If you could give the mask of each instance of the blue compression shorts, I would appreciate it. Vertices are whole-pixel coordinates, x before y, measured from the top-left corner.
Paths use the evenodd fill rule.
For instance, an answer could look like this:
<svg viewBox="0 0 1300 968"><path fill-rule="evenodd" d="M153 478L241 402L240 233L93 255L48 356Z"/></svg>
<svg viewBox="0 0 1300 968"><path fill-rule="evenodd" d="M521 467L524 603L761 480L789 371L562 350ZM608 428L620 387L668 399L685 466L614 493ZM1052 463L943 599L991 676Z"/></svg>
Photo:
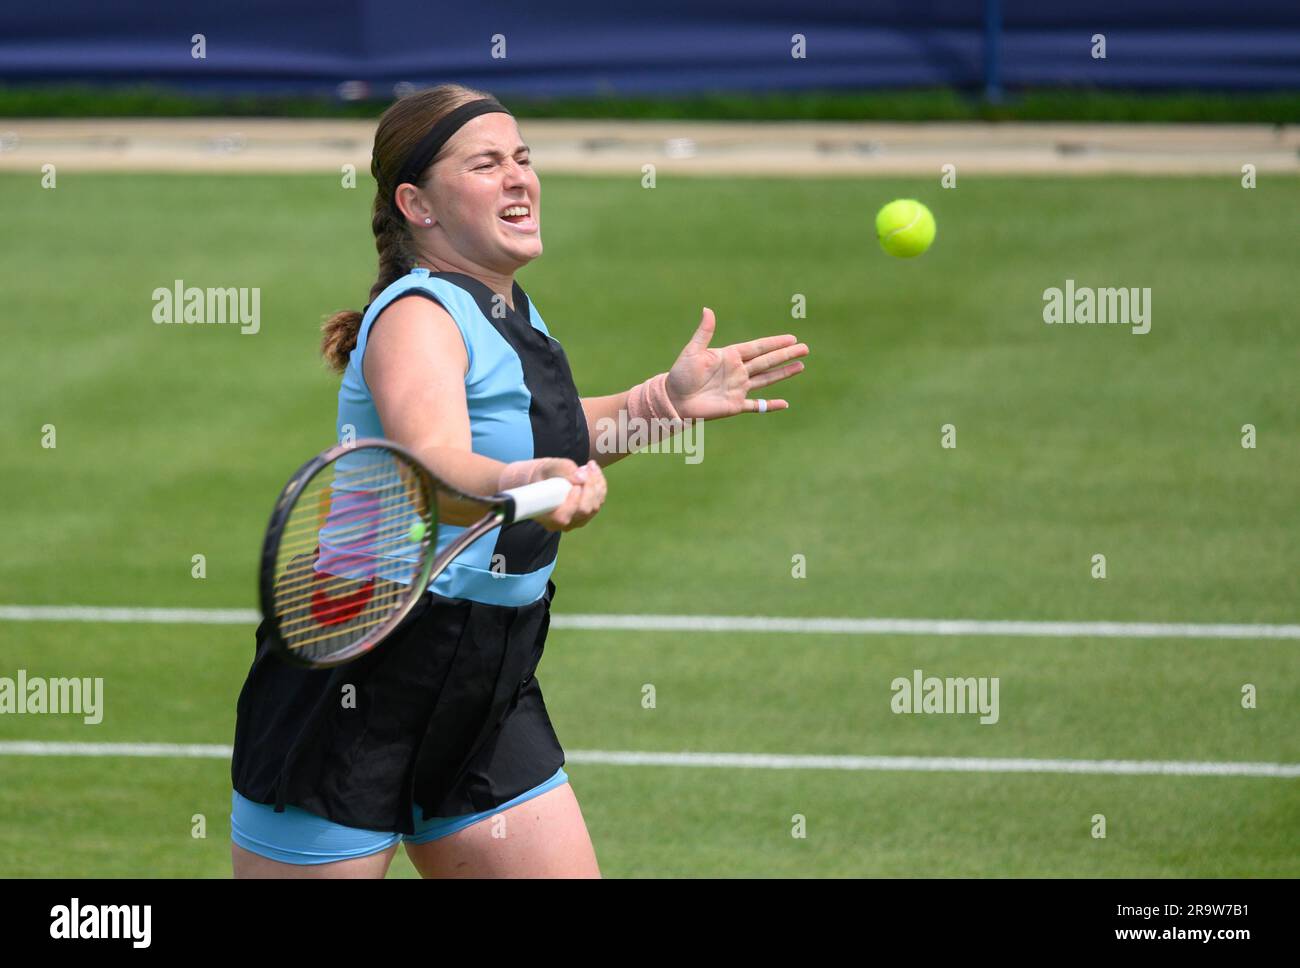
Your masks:
<svg viewBox="0 0 1300 968"><path fill-rule="evenodd" d="M423 844L455 833L567 782L567 775L561 767L551 778L492 810L449 818L421 819L419 807L413 807L415 834L407 835L351 828L291 805L278 814L273 806L254 802L232 791L231 839L240 847L279 862L303 865L321 864L360 857L383 851L403 840L408 843Z"/></svg>

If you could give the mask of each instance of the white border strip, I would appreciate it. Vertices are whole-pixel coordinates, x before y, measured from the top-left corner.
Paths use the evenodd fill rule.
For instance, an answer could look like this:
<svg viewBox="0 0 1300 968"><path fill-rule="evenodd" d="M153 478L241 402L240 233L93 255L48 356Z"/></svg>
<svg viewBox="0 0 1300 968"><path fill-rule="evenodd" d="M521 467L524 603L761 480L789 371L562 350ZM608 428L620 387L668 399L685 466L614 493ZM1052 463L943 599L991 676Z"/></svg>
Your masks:
<svg viewBox="0 0 1300 968"><path fill-rule="evenodd" d="M576 750L566 753L566 762L574 764L761 769L783 770L804 769L860 771L1080 774L1188 776L1232 776L1300 778L1300 764L1249 762L1208 762L888 756L821 756L727 753L667 753ZM120 743L68 743L21 741L0 743L0 756L72 756L230 759L233 747L216 744Z"/></svg>
<svg viewBox="0 0 1300 968"><path fill-rule="evenodd" d="M555 614L550 625L557 629L626 631L755 632L801 634L1123 638L1222 639L1300 639L1300 625L1017 621L869 618L805 618L624 614ZM119 608L76 606L8 606L0 606L0 621L97 622L107 623L257 625L261 615L254 609Z"/></svg>

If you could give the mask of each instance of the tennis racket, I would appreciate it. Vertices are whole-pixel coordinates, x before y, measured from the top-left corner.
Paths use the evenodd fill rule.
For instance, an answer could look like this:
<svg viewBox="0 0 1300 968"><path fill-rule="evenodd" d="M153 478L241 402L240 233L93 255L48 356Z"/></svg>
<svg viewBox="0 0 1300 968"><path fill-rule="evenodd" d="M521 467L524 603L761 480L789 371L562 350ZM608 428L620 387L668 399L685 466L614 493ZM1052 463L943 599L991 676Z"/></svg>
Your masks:
<svg viewBox="0 0 1300 968"><path fill-rule="evenodd" d="M492 497L469 495L439 479L409 452L387 440L369 438L328 449L304 464L287 483L276 502L263 543L259 583L261 610L271 648L288 661L314 668L336 667L369 652L397 627L430 584L463 549L494 528L549 513L562 504L572 485L559 477L514 488ZM439 493L482 508L483 516L437 553Z"/></svg>

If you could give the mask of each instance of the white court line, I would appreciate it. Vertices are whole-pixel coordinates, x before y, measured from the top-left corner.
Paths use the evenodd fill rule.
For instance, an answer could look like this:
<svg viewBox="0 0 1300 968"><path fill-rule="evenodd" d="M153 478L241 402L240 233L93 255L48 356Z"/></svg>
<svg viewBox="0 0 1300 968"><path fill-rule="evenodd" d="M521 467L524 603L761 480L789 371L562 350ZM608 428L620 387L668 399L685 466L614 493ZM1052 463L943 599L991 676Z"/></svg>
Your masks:
<svg viewBox="0 0 1300 968"><path fill-rule="evenodd" d="M951 636L1023 636L1046 637L1159 638L1223 638L1246 639L1265 638L1300 639L1300 625L1154 623L951 620L915 619L793 618L721 616L625 615L555 615L550 625L560 628L651 631L741 631L807 634L905 634Z"/></svg>
<svg viewBox="0 0 1300 968"><path fill-rule="evenodd" d="M558 629L625 631L757 632L799 634L1069 637L1098 638L1247 639L1300 639L1300 625L1027 621L996 621L953 619L845 618L799 618L687 615L606 614L554 614L550 627ZM99 622L110 623L256 625L261 617L254 609L114 608L79 606L0 606L0 621Z"/></svg>
<svg viewBox="0 0 1300 968"><path fill-rule="evenodd" d="M90 622L144 624L181 624L256 625L262 617L254 609L108 607L74 606L31 606L11 605L0 607L0 621L63 622Z"/></svg>
<svg viewBox="0 0 1300 968"><path fill-rule="evenodd" d="M189 758L230 759L233 753L232 746L216 744L122 743L107 742L91 743L21 741L0 741L0 755L15 756L40 756L44 757L63 756L118 757Z"/></svg>
<svg viewBox="0 0 1300 968"><path fill-rule="evenodd" d="M805 769L860 771L1089 774L1122 775L1300 777L1300 764L1253 762L1215 762L889 756L824 756L728 753L666 753L575 750L566 752L566 763L609 765L762 769L782 770ZM0 742L0 755L195 758L230 759L232 747L214 744L18 742Z"/></svg>

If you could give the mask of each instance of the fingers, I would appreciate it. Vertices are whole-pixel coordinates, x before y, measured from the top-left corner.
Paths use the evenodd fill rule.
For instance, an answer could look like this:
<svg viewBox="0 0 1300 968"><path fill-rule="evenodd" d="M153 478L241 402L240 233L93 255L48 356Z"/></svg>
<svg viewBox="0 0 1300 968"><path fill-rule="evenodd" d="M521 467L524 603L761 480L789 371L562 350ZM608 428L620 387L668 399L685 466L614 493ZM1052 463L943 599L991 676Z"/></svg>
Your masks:
<svg viewBox="0 0 1300 968"><path fill-rule="evenodd" d="M758 389L779 381L796 375L804 369L806 365L801 362L795 362L781 368L765 372L750 378L749 385L750 390Z"/></svg>
<svg viewBox="0 0 1300 968"><path fill-rule="evenodd" d="M797 343L767 352L749 359L746 363L746 371L751 377L765 372L788 361L808 355L809 349L805 343Z"/></svg>
<svg viewBox="0 0 1300 968"><path fill-rule="evenodd" d="M550 516L560 525L562 530L566 530L579 510L584 490L587 485L589 476L589 465L580 465L572 464L573 469L566 476L572 485L562 504Z"/></svg>
<svg viewBox="0 0 1300 968"><path fill-rule="evenodd" d="M587 470L587 480L582 489L578 508L574 515L573 526L580 527L584 525L598 513L605 499L607 486L603 472L595 461L590 461Z"/></svg>
<svg viewBox="0 0 1300 968"><path fill-rule="evenodd" d="M807 354L809 350L805 344L800 344L792 333L760 338L732 345L739 351L741 361L753 364L746 370L751 375L762 372L786 361ZM712 310L705 306L701 323L690 342L701 349L707 348L715 330L716 320ZM786 351L776 355L777 351Z"/></svg>
<svg viewBox="0 0 1300 968"><path fill-rule="evenodd" d="M787 401L783 399L772 400L750 399L743 400L743 407L742 412L749 413L753 413L770 412L780 410L788 409L789 405Z"/></svg>
<svg viewBox="0 0 1300 968"><path fill-rule="evenodd" d="M580 467L575 465L572 473L567 476L573 486L560 507L540 521L551 530L567 531L583 526L597 514L605 500L607 485L603 472L598 463L593 460Z"/></svg>
<svg viewBox="0 0 1300 968"><path fill-rule="evenodd" d="M791 334L766 337L749 341L742 343L734 344L740 352L742 360L748 361L756 357L793 344L798 342L797 337Z"/></svg>
<svg viewBox="0 0 1300 968"><path fill-rule="evenodd" d="M714 334L716 322L714 312L705 306L702 311L702 319L688 345L693 345L699 349L707 348Z"/></svg>

